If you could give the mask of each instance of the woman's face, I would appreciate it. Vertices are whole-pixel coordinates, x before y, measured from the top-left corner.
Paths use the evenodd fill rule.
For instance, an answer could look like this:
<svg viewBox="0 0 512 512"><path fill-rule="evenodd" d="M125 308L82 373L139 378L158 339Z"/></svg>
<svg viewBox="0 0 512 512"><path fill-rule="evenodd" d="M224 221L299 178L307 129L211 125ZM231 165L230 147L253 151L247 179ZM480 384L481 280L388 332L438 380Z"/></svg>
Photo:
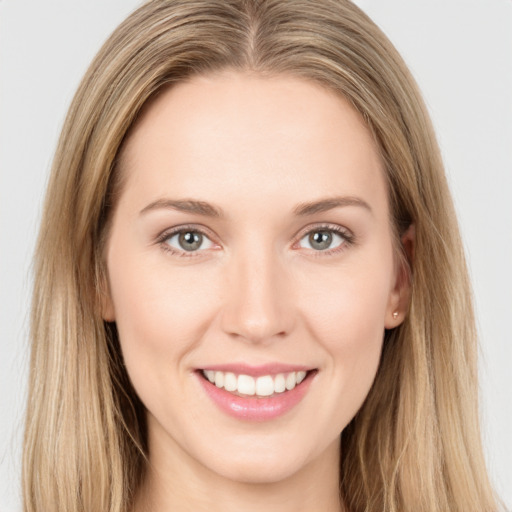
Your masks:
<svg viewBox="0 0 512 512"><path fill-rule="evenodd" d="M164 92L147 107L126 143L119 163L124 182L114 215L106 251L110 298L104 309L104 319L116 322L126 368L135 389L147 409L150 457L156 464L198 469L243 482L274 482L327 461L337 465L340 433L355 415L368 393L378 367L385 328L395 327L403 317L401 310L406 292L398 279L383 166L371 136L360 117L345 100L315 84L289 77L264 78L231 72L192 79Z"/></svg>

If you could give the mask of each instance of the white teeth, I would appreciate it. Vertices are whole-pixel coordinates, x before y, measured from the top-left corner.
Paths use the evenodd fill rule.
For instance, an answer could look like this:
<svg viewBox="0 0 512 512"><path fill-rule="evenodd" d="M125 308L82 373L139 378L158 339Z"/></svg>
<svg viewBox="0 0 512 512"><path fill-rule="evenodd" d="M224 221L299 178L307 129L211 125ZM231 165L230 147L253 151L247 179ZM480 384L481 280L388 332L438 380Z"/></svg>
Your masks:
<svg viewBox="0 0 512 512"><path fill-rule="evenodd" d="M270 375L266 376L258 377L256 381L256 394L260 396L271 396L274 392L274 380Z"/></svg>
<svg viewBox="0 0 512 512"><path fill-rule="evenodd" d="M286 387L287 390L291 390L295 387L297 382L296 379L296 375L294 372L287 375L285 383Z"/></svg>
<svg viewBox="0 0 512 512"><path fill-rule="evenodd" d="M225 374L224 381L224 388L228 391L232 392L237 390L237 378L235 374L229 372Z"/></svg>
<svg viewBox="0 0 512 512"><path fill-rule="evenodd" d="M277 374L274 380L274 391L277 393L281 393L285 391L286 387L285 382L286 382L285 377L283 374Z"/></svg>
<svg viewBox="0 0 512 512"><path fill-rule="evenodd" d="M236 392L242 395L265 397L271 396L276 393L282 393L288 390L292 390L305 379L307 372L305 371L291 372L287 374L266 375L255 378L251 376L241 374L238 376L231 372L227 372L208 370L204 370L203 373L206 378L218 388L223 388L227 391L232 392Z"/></svg>
<svg viewBox="0 0 512 512"><path fill-rule="evenodd" d="M215 372L215 385L220 388L222 388L224 385L224 373L219 371Z"/></svg>
<svg viewBox="0 0 512 512"><path fill-rule="evenodd" d="M255 381L253 377L245 375L238 375L238 384L237 389L239 393L247 395L255 395Z"/></svg>

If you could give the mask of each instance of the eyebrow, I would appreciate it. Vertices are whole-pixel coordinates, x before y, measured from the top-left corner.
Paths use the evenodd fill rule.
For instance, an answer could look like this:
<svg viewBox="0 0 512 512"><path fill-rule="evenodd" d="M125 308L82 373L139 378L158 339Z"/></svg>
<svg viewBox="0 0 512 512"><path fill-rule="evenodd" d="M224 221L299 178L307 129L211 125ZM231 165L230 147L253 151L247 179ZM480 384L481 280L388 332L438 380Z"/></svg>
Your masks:
<svg viewBox="0 0 512 512"><path fill-rule="evenodd" d="M170 209L187 213L191 213L209 217L220 218L224 216L224 215L221 209L214 206L207 202L203 201L187 199L187 200L160 199L151 203L141 210L141 215L153 210L162 209Z"/></svg>
<svg viewBox="0 0 512 512"><path fill-rule="evenodd" d="M372 210L369 204L361 198L350 196L343 196L341 197L337 197L321 199L316 201L301 203L294 208L294 213L299 216L307 216L328 211L335 208L342 207L353 206L362 207L372 213Z"/></svg>
<svg viewBox="0 0 512 512"><path fill-rule="evenodd" d="M161 209L168 209L215 218L223 218L225 215L221 209L207 202L198 200L188 199L184 200L162 199L158 199L142 209L140 213L142 215L154 210ZM293 211L295 215L302 216L308 216L327 211L340 207L354 206L361 207L372 213L372 210L369 204L360 198L351 196L327 198L298 204Z"/></svg>

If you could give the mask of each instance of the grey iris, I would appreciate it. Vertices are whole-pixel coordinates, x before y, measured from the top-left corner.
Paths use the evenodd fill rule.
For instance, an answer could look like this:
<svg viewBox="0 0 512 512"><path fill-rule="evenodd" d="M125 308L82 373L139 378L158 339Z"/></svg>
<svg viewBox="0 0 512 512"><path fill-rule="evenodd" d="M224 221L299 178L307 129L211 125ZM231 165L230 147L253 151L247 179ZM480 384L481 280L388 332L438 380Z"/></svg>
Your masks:
<svg viewBox="0 0 512 512"><path fill-rule="evenodd" d="M332 242L332 233L325 231L319 231L309 234L309 242L312 248L319 250L324 250L329 248Z"/></svg>
<svg viewBox="0 0 512 512"><path fill-rule="evenodd" d="M203 237L200 233L187 231L189 232L184 232L180 233L179 238L179 244L184 250L189 251L193 251L199 249L202 243Z"/></svg>

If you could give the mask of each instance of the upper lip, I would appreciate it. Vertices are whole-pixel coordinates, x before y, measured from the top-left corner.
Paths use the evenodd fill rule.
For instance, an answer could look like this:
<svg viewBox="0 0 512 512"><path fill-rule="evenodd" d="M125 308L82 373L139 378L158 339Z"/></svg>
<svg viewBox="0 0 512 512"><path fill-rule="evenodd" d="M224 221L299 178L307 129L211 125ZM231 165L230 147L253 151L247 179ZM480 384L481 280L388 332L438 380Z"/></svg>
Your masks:
<svg viewBox="0 0 512 512"><path fill-rule="evenodd" d="M209 370L214 371L230 372L239 375L246 375L256 377L267 375L274 375L282 373L283 374L300 371L309 371L314 369L313 367L304 365L287 364L279 363L271 363L259 365L249 365L245 363L230 363L226 364L217 364L205 366L199 369L205 371Z"/></svg>

